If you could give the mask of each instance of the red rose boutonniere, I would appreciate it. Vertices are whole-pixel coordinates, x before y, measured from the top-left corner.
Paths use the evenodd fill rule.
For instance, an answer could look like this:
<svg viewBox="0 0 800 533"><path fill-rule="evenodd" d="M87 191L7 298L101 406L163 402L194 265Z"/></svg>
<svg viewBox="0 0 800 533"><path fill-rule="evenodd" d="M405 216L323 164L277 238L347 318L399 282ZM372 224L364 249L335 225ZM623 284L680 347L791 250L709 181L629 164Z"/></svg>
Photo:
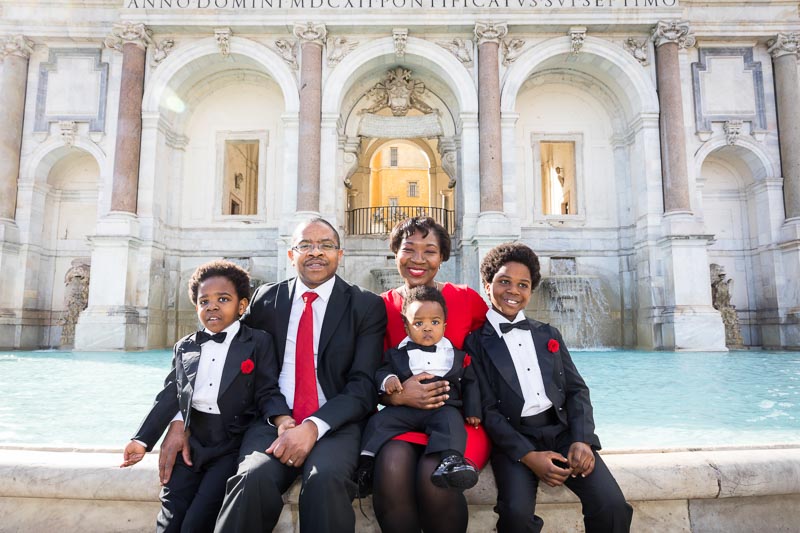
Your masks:
<svg viewBox="0 0 800 533"><path fill-rule="evenodd" d="M249 374L253 372L255 365L252 359L247 359L242 362L240 367L243 374Z"/></svg>
<svg viewBox="0 0 800 533"><path fill-rule="evenodd" d="M551 353L555 353L559 351L560 349L560 345L558 341L554 339L550 339L547 344L547 348Z"/></svg>
<svg viewBox="0 0 800 533"><path fill-rule="evenodd" d="M462 365L462 368L466 368L466 367L470 366L471 362L471 357L469 354L465 354Z"/></svg>

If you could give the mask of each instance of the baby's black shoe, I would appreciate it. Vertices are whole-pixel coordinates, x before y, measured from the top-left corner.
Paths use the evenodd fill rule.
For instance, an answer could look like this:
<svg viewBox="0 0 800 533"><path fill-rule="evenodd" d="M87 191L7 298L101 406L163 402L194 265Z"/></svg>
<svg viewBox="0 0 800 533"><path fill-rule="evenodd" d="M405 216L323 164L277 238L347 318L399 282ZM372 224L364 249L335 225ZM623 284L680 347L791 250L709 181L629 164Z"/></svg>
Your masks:
<svg viewBox="0 0 800 533"><path fill-rule="evenodd" d="M457 489L462 491L472 487L477 484L479 476L479 471L462 457L458 455L451 455L444 458L431 475L431 480L434 485L443 488L450 488Z"/></svg>
<svg viewBox="0 0 800 533"><path fill-rule="evenodd" d="M372 494L373 490L374 464L374 460L372 457L362 456L357 469L355 472L355 479L358 489L357 497L360 499L368 496Z"/></svg>

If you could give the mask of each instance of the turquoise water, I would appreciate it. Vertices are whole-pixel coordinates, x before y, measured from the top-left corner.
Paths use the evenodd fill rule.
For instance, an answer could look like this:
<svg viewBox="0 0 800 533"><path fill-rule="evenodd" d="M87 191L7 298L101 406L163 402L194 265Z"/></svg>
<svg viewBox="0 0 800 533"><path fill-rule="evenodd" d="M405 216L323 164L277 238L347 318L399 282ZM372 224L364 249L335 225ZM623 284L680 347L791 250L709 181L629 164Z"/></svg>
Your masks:
<svg viewBox="0 0 800 533"><path fill-rule="evenodd" d="M751 445L800 442L800 353L770 352L693 353L605 351L572 353L576 364L590 387L598 434L605 449ZM146 414L170 367L171 353L167 351L124 353L79 353L50 351L42 352L0 352L0 445L31 445L105 447L121 448Z"/></svg>

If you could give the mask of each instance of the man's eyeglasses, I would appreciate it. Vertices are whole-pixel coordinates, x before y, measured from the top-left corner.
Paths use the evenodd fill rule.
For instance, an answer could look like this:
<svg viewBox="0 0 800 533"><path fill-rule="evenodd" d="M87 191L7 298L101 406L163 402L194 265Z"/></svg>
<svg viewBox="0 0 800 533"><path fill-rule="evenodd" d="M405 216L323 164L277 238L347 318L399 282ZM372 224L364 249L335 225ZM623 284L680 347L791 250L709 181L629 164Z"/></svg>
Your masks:
<svg viewBox="0 0 800 533"><path fill-rule="evenodd" d="M332 242L313 243L303 242L292 247L292 249L298 252L303 254L311 252L315 248L316 248L325 253L333 252L339 249L339 246Z"/></svg>

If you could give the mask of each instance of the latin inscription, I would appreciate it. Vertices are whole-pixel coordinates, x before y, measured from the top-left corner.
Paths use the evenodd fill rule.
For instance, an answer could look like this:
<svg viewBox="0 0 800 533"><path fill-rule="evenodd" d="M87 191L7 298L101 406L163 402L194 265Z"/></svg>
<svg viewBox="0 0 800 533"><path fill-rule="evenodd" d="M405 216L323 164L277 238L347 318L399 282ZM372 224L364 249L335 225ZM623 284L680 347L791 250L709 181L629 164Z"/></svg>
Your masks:
<svg viewBox="0 0 800 533"><path fill-rule="evenodd" d="M219 9L242 10L297 9L324 9L328 10L357 9L417 9L421 10L456 9L522 9L555 8L671 8L679 6L678 0L125 0L125 8L130 9Z"/></svg>

